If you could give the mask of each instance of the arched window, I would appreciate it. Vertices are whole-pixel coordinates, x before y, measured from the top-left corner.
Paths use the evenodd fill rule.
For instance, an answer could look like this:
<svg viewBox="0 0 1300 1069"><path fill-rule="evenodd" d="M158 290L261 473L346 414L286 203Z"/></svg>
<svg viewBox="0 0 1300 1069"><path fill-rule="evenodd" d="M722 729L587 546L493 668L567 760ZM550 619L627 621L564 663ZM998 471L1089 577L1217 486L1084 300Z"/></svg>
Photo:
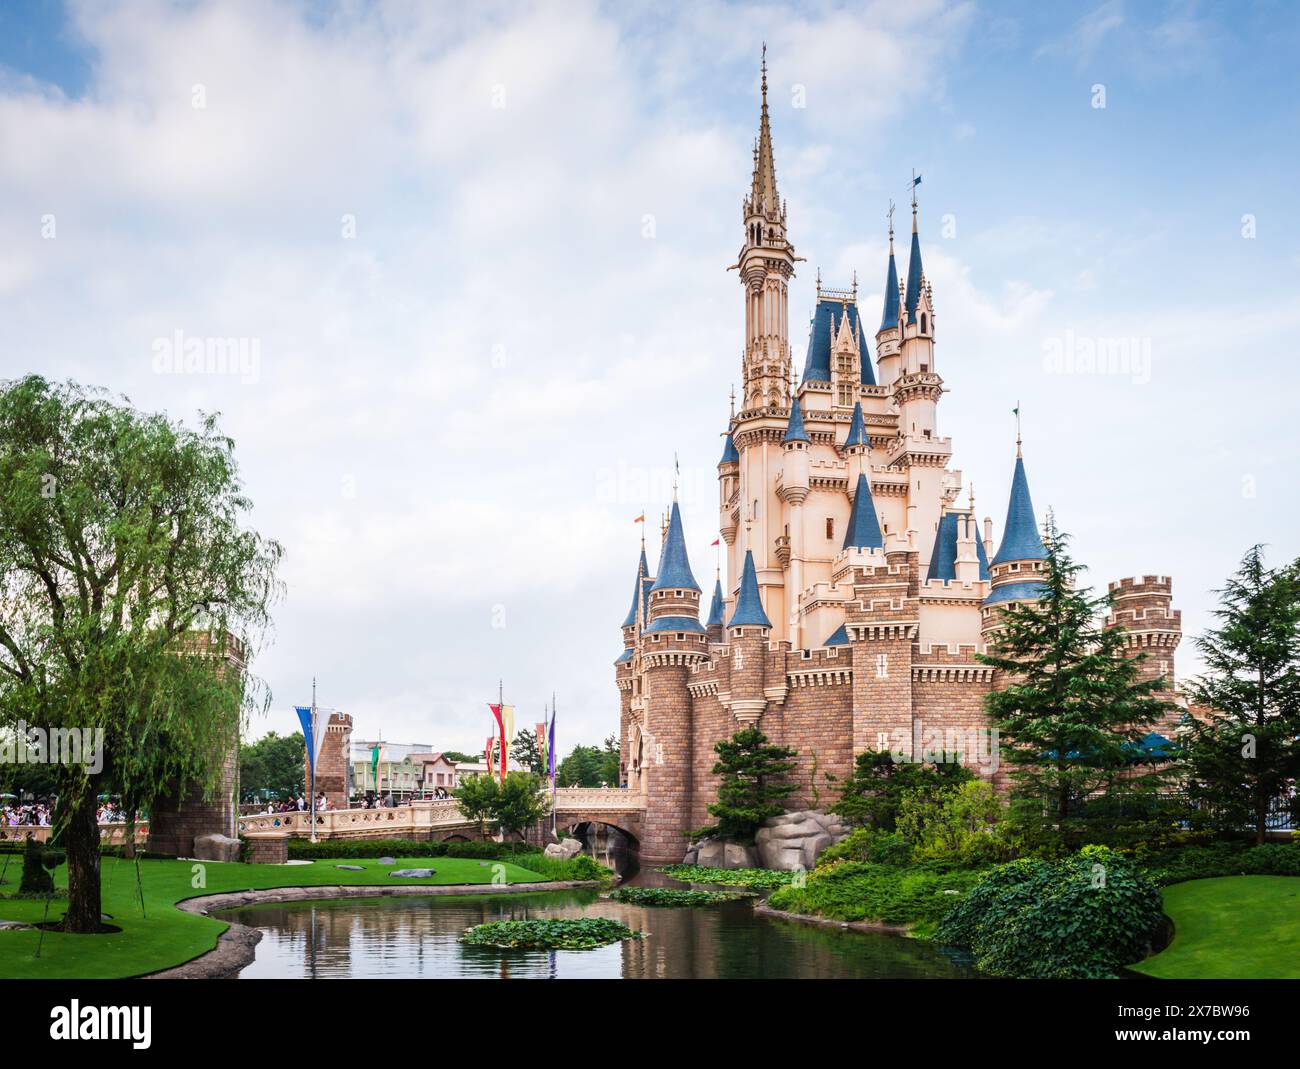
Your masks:
<svg viewBox="0 0 1300 1069"><path fill-rule="evenodd" d="M922 313L920 323L920 330L922 334L928 333L927 317L926 313Z"/></svg>

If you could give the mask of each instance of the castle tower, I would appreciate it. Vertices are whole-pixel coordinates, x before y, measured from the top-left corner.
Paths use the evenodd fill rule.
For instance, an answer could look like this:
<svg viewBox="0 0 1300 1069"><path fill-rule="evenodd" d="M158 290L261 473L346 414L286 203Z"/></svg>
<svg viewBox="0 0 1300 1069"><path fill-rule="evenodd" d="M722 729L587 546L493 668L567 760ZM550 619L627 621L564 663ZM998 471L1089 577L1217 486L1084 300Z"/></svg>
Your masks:
<svg viewBox="0 0 1300 1069"><path fill-rule="evenodd" d="M790 418L783 441L783 458L781 495L789 510L789 521L784 545L789 569L788 635L793 646L797 648L801 645L801 629L796 600L803 583L804 543L804 528L803 505L809 494L809 449L811 441L805 429L799 400L796 396L792 404ZM746 566L749 574L753 572L752 554L746 553ZM755 577L755 597L757 597L757 582Z"/></svg>
<svg viewBox="0 0 1300 1069"><path fill-rule="evenodd" d="M889 252L881 323L876 335L876 358L879 365L879 384L887 388L892 387L899 374L901 331L901 292L894 252L894 236L891 205L889 233Z"/></svg>
<svg viewBox="0 0 1300 1069"><path fill-rule="evenodd" d="M982 632L986 642L998 625L1000 606L1013 602L1037 601L1045 588L1041 578L1046 553L1039 532L1024 466L1021 445L1018 437L1016 458L1005 526L1001 545L989 565L990 593L984 601L982 611Z"/></svg>
<svg viewBox="0 0 1300 1069"><path fill-rule="evenodd" d="M739 729L757 724L766 708L764 658L772 625L762 605L752 554L747 551L743 568L736 605L727 629L732 658L730 678L730 709Z"/></svg>
<svg viewBox="0 0 1300 1069"><path fill-rule="evenodd" d="M347 809L351 792L351 739L353 722L352 715L336 711L330 711L321 743L321 751L317 757L315 783L316 791L325 795L331 808Z"/></svg>
<svg viewBox="0 0 1300 1069"><path fill-rule="evenodd" d="M1175 653L1182 636L1180 611L1172 609L1172 584L1169 577L1149 575L1141 578L1125 578L1109 584L1112 607L1105 624L1107 629L1120 628L1126 632L1126 653L1130 656L1147 655L1138 667L1139 679L1144 681L1159 678L1166 679L1166 686L1159 691L1159 697L1174 701ZM1172 712L1165 722L1155 726L1155 730L1172 739L1183 712Z"/></svg>
<svg viewBox="0 0 1300 1069"><path fill-rule="evenodd" d="M715 588L713 593L706 625L709 643L720 643L725 641L725 600L722 589L720 574L715 578Z"/></svg>
<svg viewBox="0 0 1300 1069"><path fill-rule="evenodd" d="M653 582L647 564L643 527L642 544L629 611L622 625L624 650L615 663L616 685L620 694L620 782L632 789L638 789L640 769L633 750L634 734L633 701L640 696L640 678L637 670L636 656L647 615L649 595Z"/></svg>
<svg viewBox="0 0 1300 1069"><path fill-rule="evenodd" d="M649 591L648 621L633 666L641 669L643 689L629 711L639 717L633 733L640 732L637 748L641 755L639 784L646 798L646 813L641 853L644 860L661 862L681 860L685 845L680 833L688 822L692 798L692 707L687 685L691 668L709 657L707 631L698 619L700 591L690 568L678 504L673 502L657 576Z"/></svg>
<svg viewBox="0 0 1300 1069"><path fill-rule="evenodd" d="M794 272L795 254L787 235L786 205L778 197L767 97L765 46L761 77L761 103L759 136L754 149L754 165L750 191L742 204L745 238L737 265L746 296L746 336L744 364L744 409L783 408L788 404L787 383L790 358L788 339L788 282Z"/></svg>

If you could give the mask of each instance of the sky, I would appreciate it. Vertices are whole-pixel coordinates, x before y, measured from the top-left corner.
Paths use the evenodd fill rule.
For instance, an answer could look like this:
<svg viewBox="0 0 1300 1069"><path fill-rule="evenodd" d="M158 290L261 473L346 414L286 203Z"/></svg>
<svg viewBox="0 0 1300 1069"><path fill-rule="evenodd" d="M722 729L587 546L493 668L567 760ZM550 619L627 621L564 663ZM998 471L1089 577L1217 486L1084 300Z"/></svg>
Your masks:
<svg viewBox="0 0 1300 1069"><path fill-rule="evenodd" d="M555 694L560 750L618 732L614 669L639 553L638 513L656 519L670 501L675 454L690 558L701 587L711 586L717 519L716 468L744 335L741 290L732 272L758 119L759 53L766 40L777 175L800 265L790 291L791 344L801 366L818 271L831 288L857 280L867 322L880 313L888 210L919 172L920 232L936 308L936 368L947 382L938 423L999 538L1012 471L1017 401L1039 519L1050 506L1095 586L1128 575L1171 575L1186 634L1177 671L1196 669L1191 637L1208 625L1216 589L1255 541L1278 563L1300 555L1295 469L1300 250L1295 191L1300 160L1299 9L1290 3L879 3L853 4L451 3L0 3L0 379L31 373L97 385L184 423L215 410L235 442L255 528L283 542L286 593L253 668L274 696L250 734L296 730L292 707L311 698L353 714L355 736L479 751L499 684L526 726ZM226 371L172 371L177 340L238 338L245 361ZM1098 369L1086 360L1099 347L1126 356Z"/></svg>

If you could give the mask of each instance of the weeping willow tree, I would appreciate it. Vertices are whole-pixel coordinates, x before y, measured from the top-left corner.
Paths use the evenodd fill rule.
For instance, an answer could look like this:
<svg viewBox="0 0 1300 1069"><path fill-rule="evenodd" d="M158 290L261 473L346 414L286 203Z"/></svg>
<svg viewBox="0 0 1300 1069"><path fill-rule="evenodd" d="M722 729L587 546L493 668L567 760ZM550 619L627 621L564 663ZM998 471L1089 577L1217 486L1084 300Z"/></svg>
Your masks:
<svg viewBox="0 0 1300 1069"><path fill-rule="evenodd" d="M100 847L96 817L97 795L116 789L129 807L148 807L161 796L196 787L209 792L219 783L222 752L247 714L270 700L263 686L237 661L222 658L229 641L254 651L270 626L269 611L281 588L275 576L283 549L242 524L251 503L242 494L232 440L221 434L214 415L192 430L93 389L31 376L0 385L0 727L45 739L59 794L53 829L68 853L69 903L62 925L67 932L93 932L100 927Z"/></svg>

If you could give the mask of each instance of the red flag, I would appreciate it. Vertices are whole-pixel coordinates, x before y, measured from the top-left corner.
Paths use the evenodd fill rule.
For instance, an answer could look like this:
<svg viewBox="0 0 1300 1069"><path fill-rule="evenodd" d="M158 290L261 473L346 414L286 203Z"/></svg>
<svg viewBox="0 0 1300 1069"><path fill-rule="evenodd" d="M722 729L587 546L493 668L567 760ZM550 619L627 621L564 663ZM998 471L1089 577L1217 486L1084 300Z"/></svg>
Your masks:
<svg viewBox="0 0 1300 1069"><path fill-rule="evenodd" d="M633 523L641 523L645 522L645 517L644 513L634 519Z"/></svg>
<svg viewBox="0 0 1300 1069"><path fill-rule="evenodd" d="M494 736L489 735L486 741L485 756L485 763L487 770L487 774L491 775Z"/></svg>
<svg viewBox="0 0 1300 1069"><path fill-rule="evenodd" d="M720 538L712 543L711 542L711 546L718 546L720 543Z"/></svg>

